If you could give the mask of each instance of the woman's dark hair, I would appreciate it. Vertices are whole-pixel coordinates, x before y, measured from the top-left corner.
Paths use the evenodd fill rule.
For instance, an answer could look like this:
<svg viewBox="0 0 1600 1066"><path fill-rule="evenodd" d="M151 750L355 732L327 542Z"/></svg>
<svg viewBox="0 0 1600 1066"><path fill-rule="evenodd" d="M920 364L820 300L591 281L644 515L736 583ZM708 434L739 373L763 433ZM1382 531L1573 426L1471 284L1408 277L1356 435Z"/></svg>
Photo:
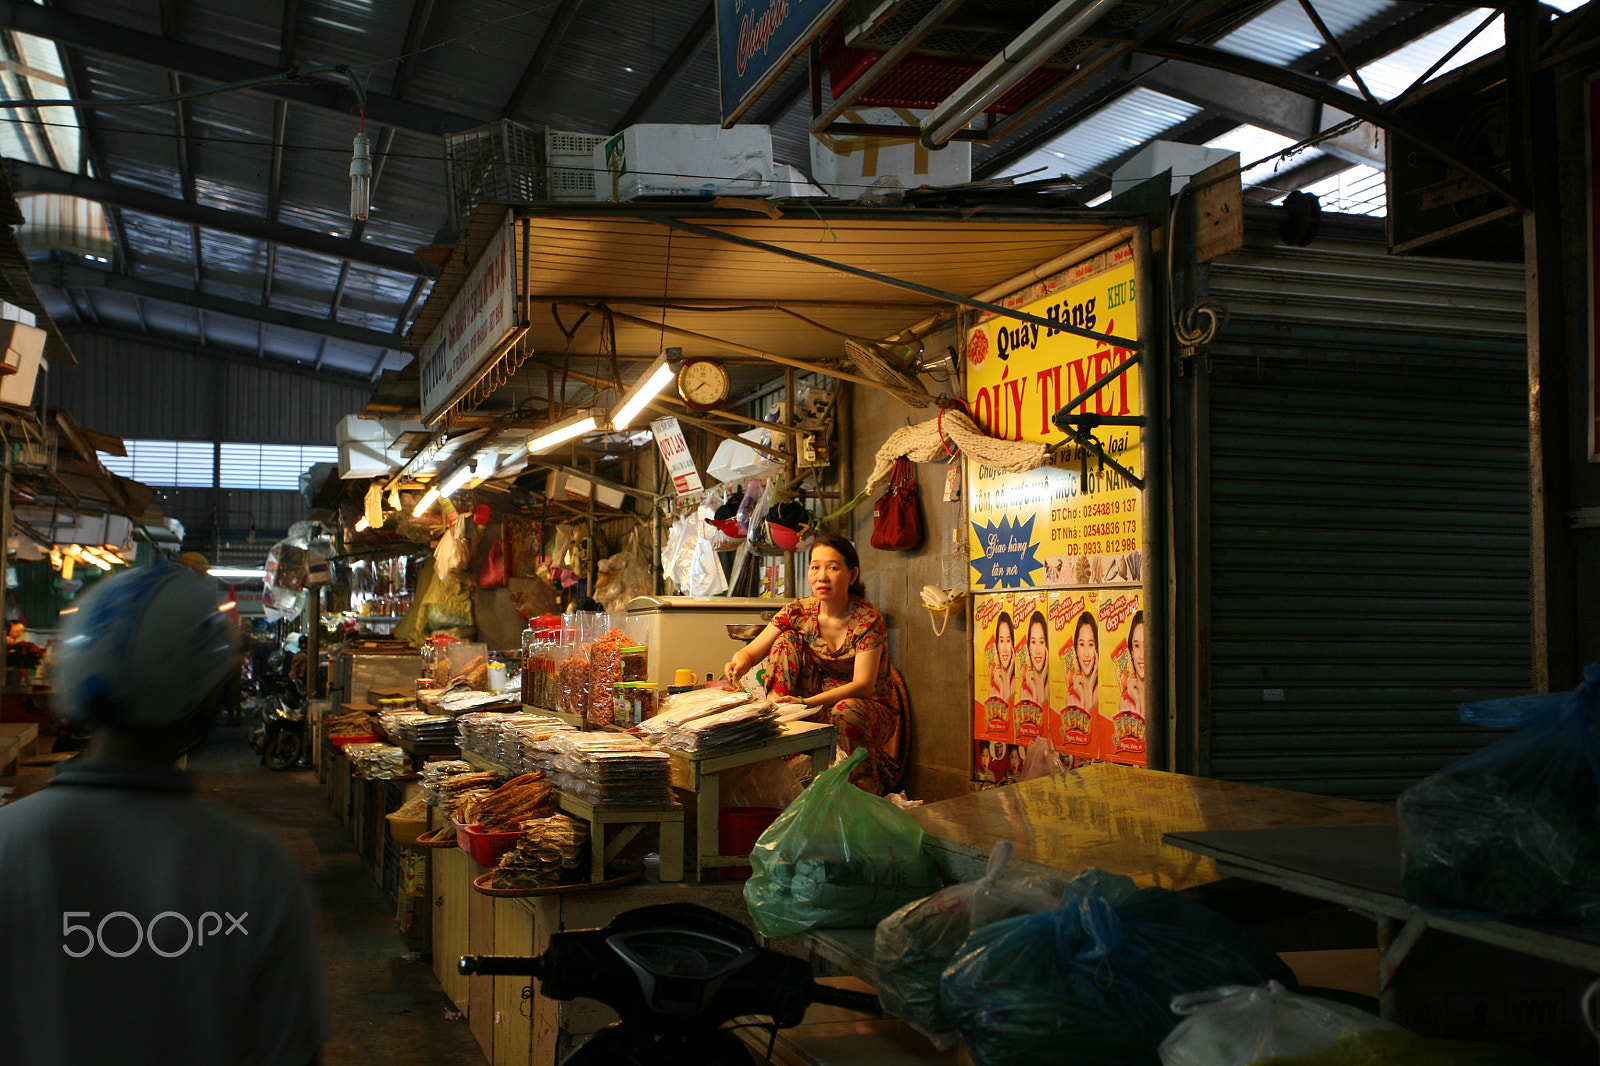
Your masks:
<svg viewBox="0 0 1600 1066"><path fill-rule="evenodd" d="M1002 624L1011 632L1013 642L1015 642L1015 627L1012 619L1008 612L1002 611L996 619L995 632L997 638L999 629Z"/></svg>
<svg viewBox="0 0 1600 1066"><path fill-rule="evenodd" d="M1074 628L1074 643L1078 633L1084 625L1088 625L1095 639L1096 644L1098 647L1098 628L1095 620L1091 612L1085 611L1080 615Z"/></svg>
<svg viewBox="0 0 1600 1066"><path fill-rule="evenodd" d="M842 535L831 533L825 533L817 536L813 541L812 550L818 547L827 547L839 553L844 559L848 568L859 573L860 565L858 552L850 540ZM865 588L859 578L850 584L847 591L850 595L865 597Z"/></svg>
<svg viewBox="0 0 1600 1066"><path fill-rule="evenodd" d="M1044 631L1047 645L1048 647L1049 633L1049 628L1045 614L1041 611L1035 610L1030 618L1027 629L1028 636L1027 639L1031 642L1031 632L1034 625L1036 624Z"/></svg>
<svg viewBox="0 0 1600 1066"><path fill-rule="evenodd" d="M1130 620L1129 633L1130 639L1134 630L1145 623L1144 611L1141 609L1135 612Z"/></svg>

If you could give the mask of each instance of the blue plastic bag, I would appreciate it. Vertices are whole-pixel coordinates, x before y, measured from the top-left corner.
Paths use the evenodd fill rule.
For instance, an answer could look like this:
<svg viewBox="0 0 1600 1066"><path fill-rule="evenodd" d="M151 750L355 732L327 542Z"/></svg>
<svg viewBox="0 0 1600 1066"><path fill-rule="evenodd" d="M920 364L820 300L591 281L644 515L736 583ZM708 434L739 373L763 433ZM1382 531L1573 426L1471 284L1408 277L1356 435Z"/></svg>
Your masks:
<svg viewBox="0 0 1600 1066"><path fill-rule="evenodd" d="M1464 757L1402 793L1398 802L1403 858L1403 889L1407 901L1425 908L1460 909L1541 920L1568 922L1600 930L1600 838L1593 830L1600 821L1600 664L1593 664L1576 691L1465 704L1461 709L1462 720L1488 727L1519 727L1517 732Z"/></svg>
<svg viewBox="0 0 1600 1066"><path fill-rule="evenodd" d="M1297 988L1293 973L1277 956L1232 921L1170 890L1138 887L1128 878L1092 868L1070 882L1059 909L997 922L972 933L941 978L942 1007L978 1066L1030 1066L1045 1062L1066 1066L1158 1066L1158 1045L1179 1020L1169 1007L1173 996L1221 985L1279 983Z"/></svg>

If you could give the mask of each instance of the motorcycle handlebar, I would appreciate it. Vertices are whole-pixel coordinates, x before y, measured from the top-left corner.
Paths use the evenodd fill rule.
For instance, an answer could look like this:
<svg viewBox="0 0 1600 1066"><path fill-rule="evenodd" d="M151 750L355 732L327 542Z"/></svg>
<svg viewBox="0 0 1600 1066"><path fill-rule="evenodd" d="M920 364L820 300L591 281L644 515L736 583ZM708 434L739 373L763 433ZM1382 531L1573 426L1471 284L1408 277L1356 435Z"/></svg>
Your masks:
<svg viewBox="0 0 1600 1066"><path fill-rule="evenodd" d="M458 973L468 976L494 976L499 975L541 977L543 968L543 956L509 956L490 955L486 956L474 956L468 955L460 957L458 964Z"/></svg>
<svg viewBox="0 0 1600 1066"><path fill-rule="evenodd" d="M814 984L810 996L812 1002L835 1006L874 1017L882 1016L882 1009L879 997L873 994L821 984Z"/></svg>

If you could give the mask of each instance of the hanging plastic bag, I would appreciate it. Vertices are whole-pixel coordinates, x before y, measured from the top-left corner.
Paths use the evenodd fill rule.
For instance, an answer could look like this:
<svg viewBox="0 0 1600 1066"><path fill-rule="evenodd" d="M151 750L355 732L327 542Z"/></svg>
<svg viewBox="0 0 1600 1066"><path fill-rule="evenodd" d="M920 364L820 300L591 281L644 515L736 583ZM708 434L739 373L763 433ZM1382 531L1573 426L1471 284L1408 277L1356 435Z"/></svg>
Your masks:
<svg viewBox="0 0 1600 1066"><path fill-rule="evenodd" d="M1171 1011L1185 1017L1160 1045L1161 1066L1248 1066L1270 1056L1315 1054L1335 1045L1342 1033L1400 1029L1393 1023L1349 1005L1290 992L1275 981L1263 986L1224 986L1173 998Z"/></svg>
<svg viewBox="0 0 1600 1066"><path fill-rule="evenodd" d="M490 546L478 575L478 588L486 590L505 587L507 575L505 556L505 548L503 538L496 538Z"/></svg>
<svg viewBox="0 0 1600 1066"><path fill-rule="evenodd" d="M1012 852L1010 841L999 841L992 850L984 878L949 886L897 910L878 924L875 936L874 968L877 988L885 1010L909 1023L942 1050L956 1043L956 1031L944 1015L940 1001L940 976L973 930L1006 918L1054 909L1059 899L1046 878L1036 877L1000 880L1000 874Z"/></svg>
<svg viewBox="0 0 1600 1066"><path fill-rule="evenodd" d="M997 922L973 932L941 978L941 1006L978 1066L1027 1066L1047 1062L1073 1066L1124 1066L1158 1062L1157 1047L1178 1020L1167 1007L1173 996L1227 984L1261 984L1273 979L1293 988L1293 972L1273 953L1230 920L1174 892L1158 888L1138 888L1130 878L1091 868L1069 883L1060 908Z"/></svg>
<svg viewBox="0 0 1600 1066"><path fill-rule="evenodd" d="M941 887L937 869L922 847L923 831L904 811L848 782L848 776L868 755L861 747L843 761L819 774L805 792L760 836L750 858L754 874L745 884L744 897L758 931L767 936L791 935L815 928L869 928L898 908Z"/></svg>
<svg viewBox="0 0 1600 1066"><path fill-rule="evenodd" d="M1600 930L1600 837L1592 831L1600 802L1600 664L1592 664L1574 692L1463 704L1462 720L1491 727L1522 726L1517 732L1468 755L1403 792L1398 802L1403 863L1403 890L1407 901L1421 907L1466 909L1541 920L1573 922Z"/></svg>
<svg viewBox="0 0 1600 1066"><path fill-rule="evenodd" d="M1064 772L1068 768L1046 735L1035 737L1025 750L1017 780L1021 782Z"/></svg>
<svg viewBox="0 0 1600 1066"><path fill-rule="evenodd" d="M755 449L750 444L771 447L772 431L764 426L739 435L740 440L722 440L707 467L707 474L713 480L724 483L741 481L749 478L765 476L780 471L783 465L781 461Z"/></svg>
<svg viewBox="0 0 1600 1066"><path fill-rule="evenodd" d="M458 574L466 570L471 564L471 551L466 538L464 516L457 516L454 520L446 521L443 535L435 549L434 556L436 571L442 575Z"/></svg>

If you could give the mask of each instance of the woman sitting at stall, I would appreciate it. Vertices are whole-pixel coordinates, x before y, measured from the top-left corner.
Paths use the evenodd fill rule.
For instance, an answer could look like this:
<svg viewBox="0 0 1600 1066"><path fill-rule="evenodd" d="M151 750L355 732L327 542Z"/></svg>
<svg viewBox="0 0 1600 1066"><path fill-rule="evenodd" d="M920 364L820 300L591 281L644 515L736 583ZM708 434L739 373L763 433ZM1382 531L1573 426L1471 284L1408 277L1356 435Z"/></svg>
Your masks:
<svg viewBox="0 0 1600 1066"><path fill-rule="evenodd" d="M733 655L724 672L734 682L763 658L768 658L767 692L770 696L797 699L818 710L812 718L833 722L838 753L841 757L865 747L870 755L850 779L865 790L881 795L900 787L909 718L909 699L903 681L886 659L886 629L881 615L863 595L858 554L849 539L833 534L818 535L811 550L808 578L814 595L791 601L751 643Z"/></svg>

